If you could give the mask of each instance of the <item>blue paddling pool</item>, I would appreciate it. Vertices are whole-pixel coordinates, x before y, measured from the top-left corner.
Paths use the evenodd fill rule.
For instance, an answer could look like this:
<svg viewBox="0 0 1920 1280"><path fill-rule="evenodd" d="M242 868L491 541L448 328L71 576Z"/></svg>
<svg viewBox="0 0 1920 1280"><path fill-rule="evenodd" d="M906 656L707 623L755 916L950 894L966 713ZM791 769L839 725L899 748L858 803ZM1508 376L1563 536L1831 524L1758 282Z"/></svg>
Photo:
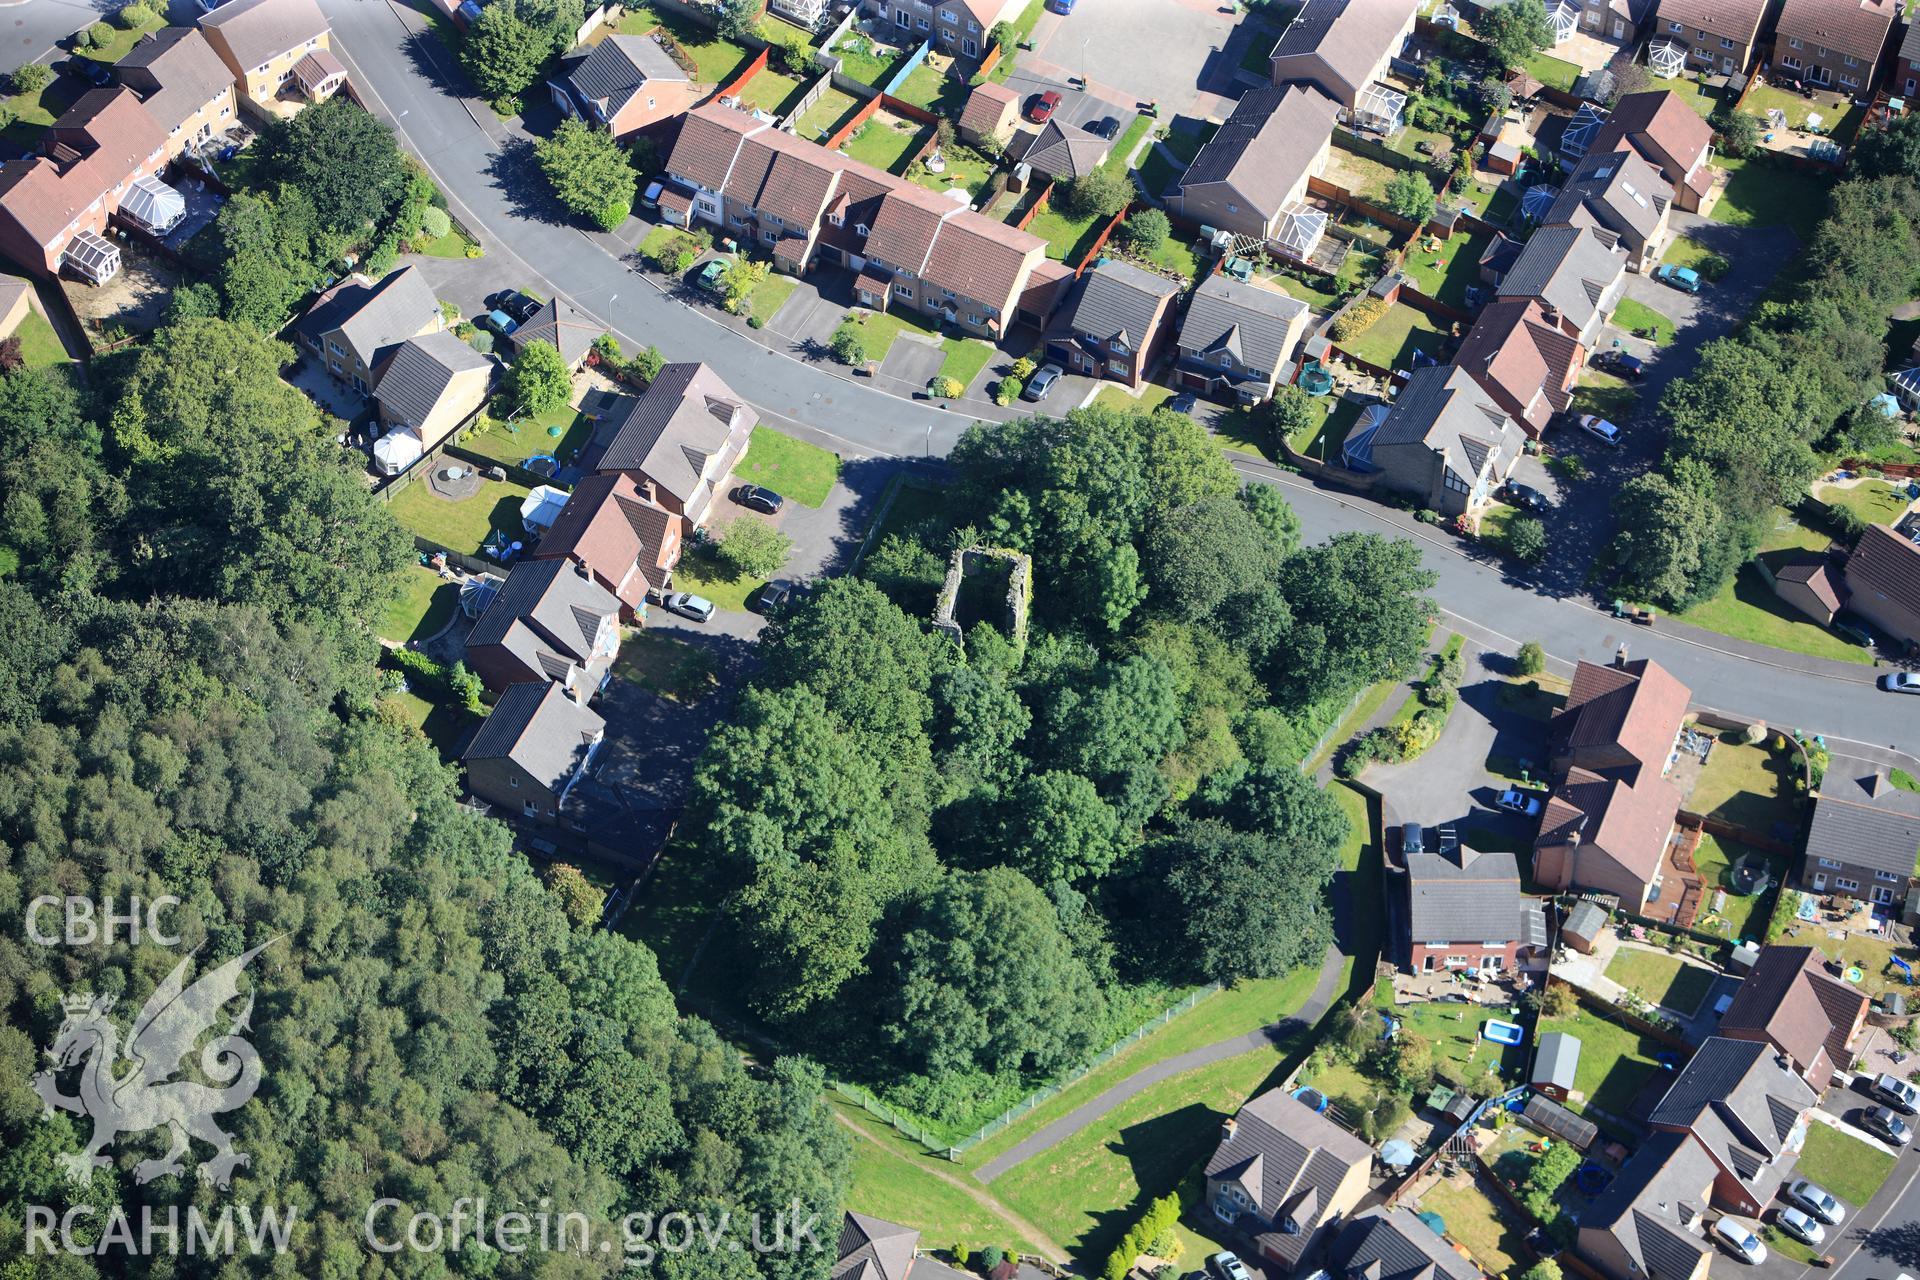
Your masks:
<svg viewBox="0 0 1920 1280"><path fill-rule="evenodd" d="M1518 1045L1523 1042L1524 1032L1520 1025L1496 1019L1488 1019L1482 1026L1481 1035L1488 1040L1507 1045Z"/></svg>

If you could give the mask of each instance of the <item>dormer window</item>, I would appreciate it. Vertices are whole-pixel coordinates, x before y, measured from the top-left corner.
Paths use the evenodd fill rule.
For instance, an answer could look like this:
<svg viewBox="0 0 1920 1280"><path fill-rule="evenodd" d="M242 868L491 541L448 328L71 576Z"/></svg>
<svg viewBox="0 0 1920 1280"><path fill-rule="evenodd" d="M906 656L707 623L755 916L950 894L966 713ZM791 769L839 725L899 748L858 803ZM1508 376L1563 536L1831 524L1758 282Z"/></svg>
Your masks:
<svg viewBox="0 0 1920 1280"><path fill-rule="evenodd" d="M865 237L870 234L870 229L868 225L864 223L856 223L855 228L858 235Z"/></svg>

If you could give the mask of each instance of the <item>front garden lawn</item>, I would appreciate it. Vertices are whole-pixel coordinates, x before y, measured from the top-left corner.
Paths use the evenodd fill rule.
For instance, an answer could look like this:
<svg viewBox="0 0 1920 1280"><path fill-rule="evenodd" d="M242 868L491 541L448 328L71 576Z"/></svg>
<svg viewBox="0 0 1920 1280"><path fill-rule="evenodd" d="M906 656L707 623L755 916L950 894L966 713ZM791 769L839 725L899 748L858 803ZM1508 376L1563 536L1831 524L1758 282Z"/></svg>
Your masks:
<svg viewBox="0 0 1920 1280"><path fill-rule="evenodd" d="M1797 755L1790 751L1774 751L1765 746L1750 745L1728 738L1714 742L1686 804L1689 811L1706 815L1767 837L1791 842L1801 815L1801 806L1794 792Z"/></svg>
<svg viewBox="0 0 1920 1280"><path fill-rule="evenodd" d="M1583 1111L1589 1106L1623 1119L1637 1093L1656 1074L1665 1070L1657 1056L1664 1050L1659 1043L1582 1007L1565 1019L1542 1019L1535 1030L1535 1038L1555 1030L1569 1033L1583 1042L1576 1073L1575 1090L1584 1097L1567 1103L1573 1110Z"/></svg>
<svg viewBox="0 0 1920 1280"><path fill-rule="evenodd" d="M1732 266L1725 257L1703 245L1698 241L1686 235L1676 235L1661 258L1661 262L1694 269L1705 281L1712 282L1721 279Z"/></svg>
<svg viewBox="0 0 1920 1280"><path fill-rule="evenodd" d="M1094 406L1127 413L1150 412L1158 408L1177 393L1173 388L1154 383L1147 383L1139 396L1134 396L1122 387L1111 385L1104 387L1095 395Z"/></svg>
<svg viewBox="0 0 1920 1280"><path fill-rule="evenodd" d="M105 23L111 30L112 34L108 40L91 48L75 50L79 56L110 64L118 63L146 33L157 30L166 23L165 7L160 7L149 19L130 29L123 29L115 19Z"/></svg>
<svg viewBox="0 0 1920 1280"><path fill-rule="evenodd" d="M849 157L890 173L902 172L909 159L925 139L928 127L881 110L858 127L842 148Z"/></svg>
<svg viewBox="0 0 1920 1280"><path fill-rule="evenodd" d="M763 326L773 318L798 286L798 282L793 277L777 272L770 272L768 276L752 289L747 299L747 314Z"/></svg>
<svg viewBox="0 0 1920 1280"><path fill-rule="evenodd" d="M472 496L455 502L437 494L424 476L410 484L390 501L390 508L401 525L427 541L465 555L478 555L492 530L499 529L524 538L519 508L531 489L512 481L482 480L480 489Z"/></svg>
<svg viewBox="0 0 1920 1280"><path fill-rule="evenodd" d="M1589 368L1582 371L1572 393L1570 408L1574 413L1593 413L1617 422L1624 418L1632 409L1638 394L1633 385L1614 375L1603 371Z"/></svg>
<svg viewBox="0 0 1920 1280"><path fill-rule="evenodd" d="M707 598L720 609L735 612L745 612L747 599L767 581L739 574L719 558L716 552L707 544L688 546L674 573L674 588Z"/></svg>
<svg viewBox="0 0 1920 1280"><path fill-rule="evenodd" d="M1154 118L1139 113L1114 142L1107 159L1101 167L1109 172L1125 174L1130 167L1129 160L1154 122Z"/></svg>
<svg viewBox="0 0 1920 1280"><path fill-rule="evenodd" d="M1895 1162L1894 1158L1845 1133L1823 1123L1810 1123L1795 1172L1821 1186L1857 1210L1865 1206L1891 1173Z"/></svg>
<svg viewBox="0 0 1920 1280"><path fill-rule="evenodd" d="M940 341L945 357L939 376L953 378L967 386L993 356L994 349L984 342L971 338L943 336L940 330L911 311L902 310L894 313L855 312L856 323L862 328L868 358L877 363L883 360L902 330L910 330Z"/></svg>
<svg viewBox="0 0 1920 1280"><path fill-rule="evenodd" d="M383 607L376 627L379 638L399 644L428 639L437 634L453 616L458 606L459 587L426 567L416 564L408 567L402 575L401 594Z"/></svg>
<svg viewBox="0 0 1920 1280"><path fill-rule="evenodd" d="M1378 367L1391 370L1406 368L1414 350L1421 350L1438 360L1446 338L1431 318L1407 304L1395 302L1381 319L1357 337L1338 343L1340 348L1356 358Z"/></svg>
<svg viewBox="0 0 1920 1280"><path fill-rule="evenodd" d="M1671 342L1675 331L1673 320L1655 309L1634 299L1623 299L1619 303L1613 316L1613 323L1619 327L1656 344Z"/></svg>
<svg viewBox="0 0 1920 1280"><path fill-rule="evenodd" d="M823 505L838 477L841 461L837 454L764 425L758 425L752 432L747 452L735 473L740 479L772 489L805 506L817 508Z"/></svg>
<svg viewBox="0 0 1920 1280"><path fill-rule="evenodd" d="M469 250L477 247L477 243L457 226L451 226L446 234L428 241L418 247L417 252L427 256L456 259L464 259L470 256Z"/></svg>
<svg viewBox="0 0 1920 1280"><path fill-rule="evenodd" d="M1317 399L1312 403L1323 411L1320 421L1289 438L1289 444L1296 452L1315 460L1339 465L1344 440L1362 412L1362 405L1356 401L1328 396Z"/></svg>
<svg viewBox="0 0 1920 1280"><path fill-rule="evenodd" d="M1428 248L1425 240L1410 247L1402 269L1420 292L1448 305L1465 309L1467 290L1479 283L1479 260L1491 238L1483 233L1431 242L1437 247Z"/></svg>
<svg viewBox="0 0 1920 1280"><path fill-rule="evenodd" d="M628 629L623 637L613 670L615 676L679 703L688 704L699 700L718 686L714 660L705 649L677 638L671 632L642 629Z"/></svg>
<svg viewBox="0 0 1920 1280"><path fill-rule="evenodd" d="M1733 579L1723 585L1714 597L1676 616L1681 620L1726 635L1790 651L1861 664L1870 664L1873 658L1859 643L1816 623L1780 599L1752 565L1743 565ZM1775 508L1773 527L1762 540L1760 555L1772 567L1810 551L1822 551L1830 541L1824 533L1804 527L1784 508Z"/></svg>
<svg viewBox="0 0 1920 1280"><path fill-rule="evenodd" d="M1156 146L1148 150L1137 168L1138 185L1151 197L1163 197L1173 186L1182 169L1169 159L1162 149Z"/></svg>
<svg viewBox="0 0 1920 1280"><path fill-rule="evenodd" d="M1712 986L1716 976L1713 971L1685 963L1670 955L1622 945L1607 966L1606 976L1651 1003L1688 1017L1694 1014Z"/></svg>
<svg viewBox="0 0 1920 1280"><path fill-rule="evenodd" d="M14 113L13 118L0 132L0 138L25 150L34 150L51 124L75 102L79 92L73 77L55 76L45 89L36 94L16 94L5 98L5 105Z"/></svg>
<svg viewBox="0 0 1920 1280"><path fill-rule="evenodd" d="M1196 129L1171 128L1165 138L1161 140L1162 145L1184 164L1190 165L1204 146L1217 132L1218 126L1206 121L1199 121Z"/></svg>
<svg viewBox="0 0 1920 1280"><path fill-rule="evenodd" d="M31 305L13 335L20 339L22 360L27 368L39 368L69 362L71 359L50 321Z"/></svg>

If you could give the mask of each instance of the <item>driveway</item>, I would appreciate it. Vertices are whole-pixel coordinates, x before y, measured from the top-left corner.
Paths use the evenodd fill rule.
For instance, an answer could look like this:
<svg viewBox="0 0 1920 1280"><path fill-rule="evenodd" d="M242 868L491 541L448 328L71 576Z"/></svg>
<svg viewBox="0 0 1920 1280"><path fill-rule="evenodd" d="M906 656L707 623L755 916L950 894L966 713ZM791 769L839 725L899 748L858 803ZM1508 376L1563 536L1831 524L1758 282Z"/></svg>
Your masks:
<svg viewBox="0 0 1920 1280"><path fill-rule="evenodd" d="M945 352L941 346L911 334L902 333L893 343L879 367L882 374L911 386L925 387L941 369L945 359Z"/></svg>
<svg viewBox="0 0 1920 1280"><path fill-rule="evenodd" d="M1215 0L1101 0L1098 6L1064 18L1047 13L1033 31L1034 52L1021 56L1022 68L1061 80L1090 74L1089 90L1099 98L1130 108L1138 102L1157 101L1163 117L1175 114L1216 115L1241 92L1234 79L1241 47L1255 35L1256 24L1234 38L1241 23Z"/></svg>

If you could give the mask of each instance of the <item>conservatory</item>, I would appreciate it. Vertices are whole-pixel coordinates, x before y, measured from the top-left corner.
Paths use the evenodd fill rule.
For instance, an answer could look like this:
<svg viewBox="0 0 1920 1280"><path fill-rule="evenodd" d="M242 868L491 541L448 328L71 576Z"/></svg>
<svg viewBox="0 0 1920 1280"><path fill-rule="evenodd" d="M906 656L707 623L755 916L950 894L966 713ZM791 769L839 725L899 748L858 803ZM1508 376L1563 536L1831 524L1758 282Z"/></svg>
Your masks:
<svg viewBox="0 0 1920 1280"><path fill-rule="evenodd" d="M163 237L185 218L187 210L186 201L180 193L155 176L144 175L135 179L120 209L120 214L137 226Z"/></svg>

